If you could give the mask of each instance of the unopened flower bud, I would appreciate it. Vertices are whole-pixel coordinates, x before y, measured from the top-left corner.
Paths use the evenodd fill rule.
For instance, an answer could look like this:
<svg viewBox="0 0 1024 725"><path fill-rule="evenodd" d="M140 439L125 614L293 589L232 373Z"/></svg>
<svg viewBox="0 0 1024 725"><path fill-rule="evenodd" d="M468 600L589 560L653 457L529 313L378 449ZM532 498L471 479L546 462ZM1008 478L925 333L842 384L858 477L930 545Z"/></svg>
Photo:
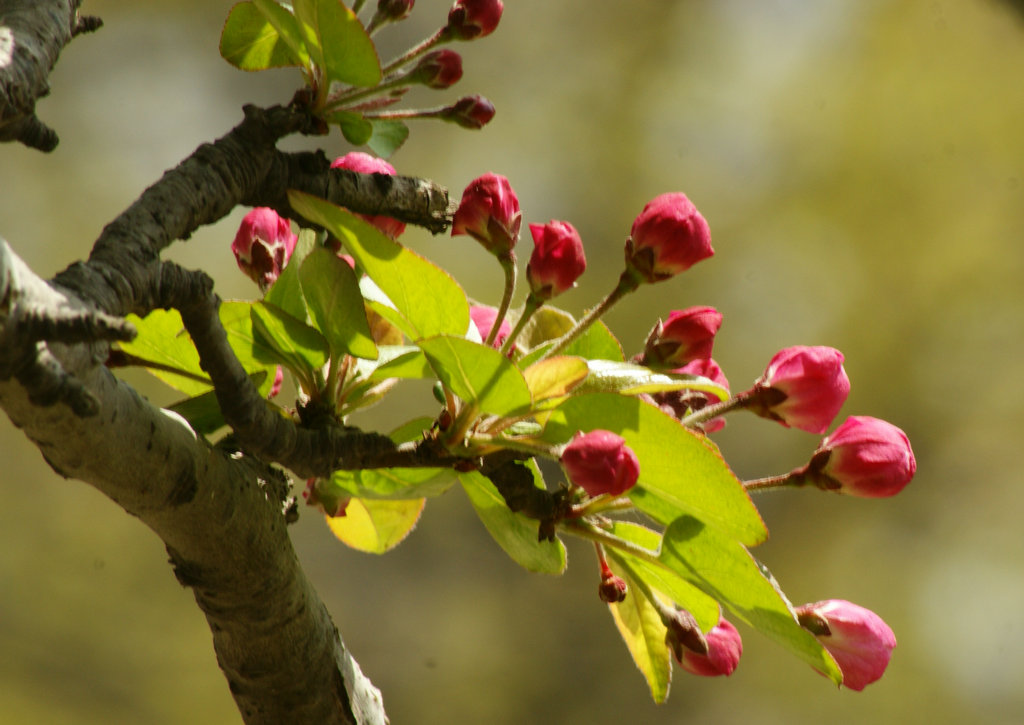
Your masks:
<svg viewBox="0 0 1024 725"><path fill-rule="evenodd" d="M674 652L681 667L690 673L702 676L729 676L735 670L742 653L742 640L736 628L727 620L723 618L704 636L706 643L705 654L693 648L682 649L679 653Z"/></svg>
<svg viewBox="0 0 1024 725"><path fill-rule="evenodd" d="M667 629L665 639L666 643L678 661L682 663L686 653L691 652L703 656L708 654L709 645L695 618L689 611L677 608L671 611L661 610L661 616Z"/></svg>
<svg viewBox="0 0 1024 725"><path fill-rule="evenodd" d="M402 20L410 14L415 4L415 0L379 0L376 13L381 22L392 22Z"/></svg>
<svg viewBox="0 0 1024 725"><path fill-rule="evenodd" d="M444 109L436 115L443 120L453 122L465 128L477 130L481 128L491 121L496 112L494 105L485 97L478 95L472 95L461 98L452 105Z"/></svg>
<svg viewBox="0 0 1024 725"><path fill-rule="evenodd" d="M709 359L712 353L714 338L722 323L722 315L713 307L702 306L672 311L664 322L659 320L648 336L640 363L655 368L678 368L694 360Z"/></svg>
<svg viewBox="0 0 1024 725"><path fill-rule="evenodd" d="M793 427L813 433L824 433L846 400L850 389L850 381L843 367L844 355L834 348L819 346L814 347L796 346L779 351L770 361L763 375L754 383L752 402L748 407L757 414L777 421L788 427Z"/></svg>
<svg viewBox="0 0 1024 725"><path fill-rule="evenodd" d="M268 393L266 398L271 399L275 397L279 394L283 384L283 371L281 366L275 366L275 374L271 388Z"/></svg>
<svg viewBox="0 0 1024 725"><path fill-rule="evenodd" d="M572 288L579 277L586 269L586 261L580 236L574 227L567 222L552 221L547 224L530 224L529 228L536 244L528 264L526 274L531 290L535 297L541 300L547 300Z"/></svg>
<svg viewBox="0 0 1024 725"><path fill-rule="evenodd" d="M243 219L231 247L239 267L244 272L265 290L276 280L287 263L296 245L297 237L291 230L290 221L279 216L272 208L258 207L248 212Z"/></svg>
<svg viewBox="0 0 1024 725"><path fill-rule="evenodd" d="M396 173L394 167L386 161L372 156L363 152L354 151L334 160L331 164L331 168L342 168L359 173L392 175ZM358 214L358 216L377 228L384 234L395 240L405 229L404 223L390 217L382 216Z"/></svg>
<svg viewBox="0 0 1024 725"><path fill-rule="evenodd" d="M474 306L470 306L470 317L473 324L476 328L482 340L486 340L493 326L497 316L497 309L489 306ZM492 344L494 348L499 349L510 334L512 330L510 325L507 319L502 321L497 334Z"/></svg>
<svg viewBox="0 0 1024 725"><path fill-rule="evenodd" d="M457 52L447 49L430 52L422 58L410 74L409 79L433 89L445 89L453 85L461 79L463 73L461 56Z"/></svg>
<svg viewBox="0 0 1024 725"><path fill-rule="evenodd" d="M599 587L599 596L601 600L607 603L616 603L624 601L627 595L628 587L623 579L610 572L602 578Z"/></svg>
<svg viewBox="0 0 1024 725"><path fill-rule="evenodd" d="M591 496L606 494L614 496L622 495L636 484L639 474L639 462L635 454L622 437L610 431L597 429L586 433L580 433L567 445L562 454L561 461L572 483L583 488Z"/></svg>
<svg viewBox="0 0 1024 725"><path fill-rule="evenodd" d="M470 235L496 256L502 256L511 252L519 237L522 219L518 199L507 178L490 172L472 181L466 188L454 217L451 232L452 236L463 234Z"/></svg>
<svg viewBox="0 0 1024 725"><path fill-rule="evenodd" d="M796 611L799 623L813 634L835 659L843 675L843 685L859 692L883 675L896 645L896 638L890 627L875 613L863 607L844 600L827 600L800 606Z"/></svg>
<svg viewBox="0 0 1024 725"><path fill-rule="evenodd" d="M702 409L719 401L718 397L699 391L685 389L676 391L665 391L650 394L650 400L664 412L677 419L681 419L687 415ZM728 390L729 383L719 365L712 358L694 360L681 367L671 370L672 373L694 375L706 378ZM709 434L721 430L726 424L724 417L719 416L700 423L701 430Z"/></svg>
<svg viewBox="0 0 1024 725"><path fill-rule="evenodd" d="M456 0L448 15L447 30L455 40L470 40L486 36L495 30L500 20L503 10L503 2L499 0Z"/></svg>
<svg viewBox="0 0 1024 725"><path fill-rule="evenodd" d="M713 255L710 230L708 224L690 200L683 193L666 193L657 197L647 204L635 220L625 250L627 268L631 269L645 281L651 283L667 279L687 269L698 262Z"/></svg>
<svg viewBox="0 0 1024 725"><path fill-rule="evenodd" d="M916 461L908 438L901 429L883 420L868 416L851 416L824 439L809 463L807 473L819 487L845 494L863 497L887 497L899 493L916 474Z"/></svg>

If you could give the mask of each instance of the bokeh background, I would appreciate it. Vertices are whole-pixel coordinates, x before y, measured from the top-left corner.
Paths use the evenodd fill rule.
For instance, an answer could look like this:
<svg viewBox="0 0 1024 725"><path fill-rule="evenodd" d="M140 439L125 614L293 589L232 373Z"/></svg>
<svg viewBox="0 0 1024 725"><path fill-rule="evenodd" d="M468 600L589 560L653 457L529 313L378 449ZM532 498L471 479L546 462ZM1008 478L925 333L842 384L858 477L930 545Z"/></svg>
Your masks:
<svg viewBox="0 0 1024 725"><path fill-rule="evenodd" d="M555 579L521 572L488 538L459 489L429 504L418 528L396 551L378 558L347 551L308 508L292 531L300 555L362 667L381 686L393 723L896 723L1024 722L1024 537L1021 532L1024 340L1024 15L1000 0L679 1L511 0L495 35L463 46L466 77L448 94L415 96L426 105L476 91L494 100L498 116L481 133L421 122L393 161L402 173L431 177L459 194L469 180L489 169L509 176L529 223L566 218L582 232L590 266L579 287L561 300L575 314L594 304L617 280L623 240L642 205L661 191L685 190L711 222L717 255L680 278L643 289L612 312L607 320L629 350L636 350L657 316L688 305L713 304L726 316L715 353L737 391L757 377L774 351L793 344L825 344L843 349L854 388L843 413L886 417L909 432L920 464L916 481L892 500L854 500L812 491L778 493L758 499L773 538L757 550L796 603L837 596L880 612L900 642L886 676L861 694L837 689L763 637L745 630L745 655L732 678L701 679L677 671L669 702L655 707L596 593L596 567L587 545L570 545L569 572ZM199 610L172 576L158 538L90 487L55 477L32 445L4 418L0 424L0 723L239 723ZM216 42L230 2L85 0L85 11L103 16L106 26L65 49L39 111L63 139L50 156L9 145L0 147L0 232L38 272L48 276L86 254L98 231L167 168L239 121L241 104L287 102L299 80L296 70L243 74L219 59ZM742 478L784 472L806 460L818 438L741 415L717 439ZM500 270L471 241L413 231L403 241L451 270L471 295L494 304L501 293ZM228 246L244 209L171 251L174 259L212 272L224 297L254 297L255 289L235 268ZM448 0L420 0L411 19L380 34L386 57L428 34L444 21ZM387 428L411 406L431 407L428 391L411 386L399 404L377 408L360 422ZM284 147L347 150L338 134L324 139L288 139ZM141 374L130 378L159 404L175 398Z"/></svg>

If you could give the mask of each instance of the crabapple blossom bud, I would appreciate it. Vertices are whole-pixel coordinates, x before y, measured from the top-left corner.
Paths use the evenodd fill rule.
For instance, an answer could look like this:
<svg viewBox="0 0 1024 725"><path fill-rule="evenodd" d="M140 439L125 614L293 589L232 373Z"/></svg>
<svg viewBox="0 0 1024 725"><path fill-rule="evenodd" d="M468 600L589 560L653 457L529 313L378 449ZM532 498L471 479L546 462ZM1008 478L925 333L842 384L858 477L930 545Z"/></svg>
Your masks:
<svg viewBox="0 0 1024 725"><path fill-rule="evenodd" d="M271 399L277 396L280 392L283 382L283 371L281 366L276 366L274 380L266 398Z"/></svg>
<svg viewBox="0 0 1024 725"><path fill-rule="evenodd" d="M742 653L742 640L737 630L728 620L721 618L718 624L713 627L704 637L706 641L706 653L703 654L691 648L675 653L680 666L690 673L702 676L728 676L735 670Z"/></svg>
<svg viewBox="0 0 1024 725"><path fill-rule="evenodd" d="M522 219L517 196L504 176L488 173L471 182L465 189L459 206L454 216L451 235L469 234L489 251L499 257L510 253L518 240Z"/></svg>
<svg viewBox="0 0 1024 725"><path fill-rule="evenodd" d="M714 254L709 226L690 200L683 193L666 193L657 197L647 204L635 220L625 250L627 269L631 269L645 281L651 283L667 279L687 269L696 263Z"/></svg>
<svg viewBox="0 0 1024 725"><path fill-rule="evenodd" d="M624 580L610 572L604 575L599 586L599 596L601 600L607 603L616 603L624 601L627 594L627 586Z"/></svg>
<svg viewBox="0 0 1024 725"><path fill-rule="evenodd" d="M659 608L662 620L667 629L665 637L665 641L678 661L682 662L686 652L694 652L705 656L708 652L708 642L692 614L687 610L677 608L673 610Z"/></svg>
<svg viewBox="0 0 1024 725"><path fill-rule="evenodd" d="M335 159L331 164L331 168L341 168L360 173L394 175L395 171L394 167L386 161L372 156L363 152L354 151ZM404 223L390 217L358 214L358 216L381 231L381 232L394 240L406 229Z"/></svg>
<svg viewBox="0 0 1024 725"><path fill-rule="evenodd" d="M408 16L411 12L416 0L379 0L376 13L381 21L392 22L401 20Z"/></svg>
<svg viewBox="0 0 1024 725"><path fill-rule="evenodd" d="M414 82L419 83L433 89L444 89L453 85L461 79L463 73L461 56L457 52L447 49L443 49L426 54L411 72L409 78Z"/></svg>
<svg viewBox="0 0 1024 725"><path fill-rule="evenodd" d="M845 494L863 497L885 497L897 494L910 482L916 472L916 461L908 438L901 429L883 420L868 416L851 416L824 439L808 465L808 473L819 487Z"/></svg>
<svg viewBox="0 0 1024 725"><path fill-rule="evenodd" d="M465 128L476 130L481 128L491 121L496 112L494 105L485 97L478 95L472 95L463 97L450 106L444 109L437 116L443 120L453 122Z"/></svg>
<svg viewBox="0 0 1024 725"><path fill-rule="evenodd" d="M893 631L877 614L863 607L844 600L826 600L797 607L796 612L800 624L811 632L835 659L843 675L843 685L859 692L883 675L897 642Z"/></svg>
<svg viewBox="0 0 1024 725"><path fill-rule="evenodd" d="M720 401L717 397L704 392L686 389L675 391L666 391L650 394L650 400L664 412L678 420L693 412L695 412ZM681 367L669 371L676 374L684 374L701 376L729 390L729 383L721 369L715 361L709 358L694 360ZM708 434L721 430L726 424L724 417L718 416L702 422L699 426Z"/></svg>
<svg viewBox="0 0 1024 725"><path fill-rule="evenodd" d="M770 361L763 375L755 383L749 408L757 414L777 421L788 427L793 427L813 433L824 433L846 400L850 389L850 381L843 367L844 355L834 348L821 346L795 346L779 351Z"/></svg>
<svg viewBox="0 0 1024 725"><path fill-rule="evenodd" d="M591 496L606 494L619 496L634 486L639 476L639 462L634 452L626 444L624 439L611 431L597 429L586 433L580 433L567 445L562 454L561 461L571 481L582 488Z"/></svg>
<svg viewBox="0 0 1024 725"><path fill-rule="evenodd" d="M480 334L481 339L485 340L493 327L497 314L497 309L492 307L484 306L470 306L470 317L472 322ZM504 319L499 327L499 330L492 344L494 348L499 349L504 342L511 333L511 327L507 319Z"/></svg>
<svg viewBox="0 0 1024 725"><path fill-rule="evenodd" d="M710 359L715 336L722 323L722 315L713 307L700 306L679 310L673 310L665 321L659 320L647 338L640 363L657 368L676 368L695 360Z"/></svg>
<svg viewBox="0 0 1024 725"><path fill-rule="evenodd" d="M456 0L448 15L447 30L455 40L470 40L486 36L495 30L500 20L503 10L503 2L499 0Z"/></svg>
<svg viewBox="0 0 1024 725"><path fill-rule="evenodd" d="M257 207L248 212L243 219L231 247L239 267L244 272L265 290L275 281L287 263L296 245L297 237L291 230L290 221L281 217L272 209L265 207Z"/></svg>
<svg viewBox="0 0 1024 725"><path fill-rule="evenodd" d="M531 290L535 297L541 300L548 300L572 288L578 278L586 270L586 261L580 236L574 227L567 222L553 220L547 224L530 224L529 228L535 242L535 246L527 267L526 274Z"/></svg>

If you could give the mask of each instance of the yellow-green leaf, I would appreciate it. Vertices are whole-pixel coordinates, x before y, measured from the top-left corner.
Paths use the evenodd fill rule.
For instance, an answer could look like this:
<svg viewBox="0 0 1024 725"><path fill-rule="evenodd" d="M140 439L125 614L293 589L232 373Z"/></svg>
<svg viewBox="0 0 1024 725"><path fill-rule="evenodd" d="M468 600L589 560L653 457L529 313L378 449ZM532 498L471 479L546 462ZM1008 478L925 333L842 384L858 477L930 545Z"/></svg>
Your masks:
<svg viewBox="0 0 1024 725"><path fill-rule="evenodd" d="M348 546L367 553L384 553L401 543L416 525L425 504L425 499L409 500L375 500L351 499L347 505L345 515L338 517L326 517L328 525L336 537Z"/></svg>

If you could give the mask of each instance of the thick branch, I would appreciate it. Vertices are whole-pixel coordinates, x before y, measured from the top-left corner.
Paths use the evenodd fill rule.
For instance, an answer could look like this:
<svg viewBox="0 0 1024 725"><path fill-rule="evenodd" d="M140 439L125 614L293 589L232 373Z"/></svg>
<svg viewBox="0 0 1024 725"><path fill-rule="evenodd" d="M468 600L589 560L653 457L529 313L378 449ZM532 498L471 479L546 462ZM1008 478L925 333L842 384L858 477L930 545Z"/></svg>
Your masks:
<svg viewBox="0 0 1024 725"><path fill-rule="evenodd" d="M320 723L385 722L379 694L363 676L344 646L325 608L299 566L286 531L287 483L279 472L256 459L224 452L199 439L182 420L149 404L107 371L90 344L54 345L52 355L95 402L94 415L85 419L66 405L34 403L27 388L14 376L0 381L0 405L35 444L57 473L89 482L155 531L166 544L178 580L191 588L209 622L218 659L246 723ZM41 346L50 354L50 344L33 342L18 331L19 321L37 318L39 294L29 291L35 282L4 244L0 256L0 287L4 292L0 306L0 340L19 341L31 352ZM90 311L68 296L60 303L88 315ZM5 345L4 354L13 359L20 358Z"/></svg>
<svg viewBox="0 0 1024 725"><path fill-rule="evenodd" d="M98 28L101 22L93 17L79 17L78 12L79 0L0 0L0 141L16 141L43 151L52 151L59 142L56 132L41 122L35 113L36 100L49 93L48 76L64 46L78 33Z"/></svg>

